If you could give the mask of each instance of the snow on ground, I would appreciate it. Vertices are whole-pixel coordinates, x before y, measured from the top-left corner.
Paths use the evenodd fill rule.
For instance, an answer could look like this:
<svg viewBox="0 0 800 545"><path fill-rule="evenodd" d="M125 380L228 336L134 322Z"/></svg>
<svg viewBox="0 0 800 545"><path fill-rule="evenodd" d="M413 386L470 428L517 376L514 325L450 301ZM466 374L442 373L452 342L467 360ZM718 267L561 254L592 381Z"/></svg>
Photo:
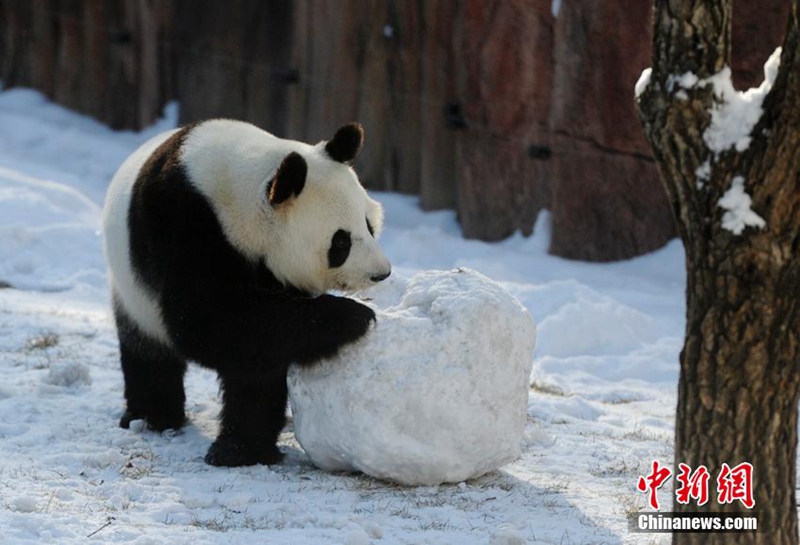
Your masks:
<svg viewBox="0 0 800 545"><path fill-rule="evenodd" d="M501 283L528 308L538 325L522 459L476 480L449 486L405 488L355 474L331 474L313 468L287 428L281 440L288 457L282 466L223 469L206 466L201 459L216 432L219 390L213 374L193 367L187 375L187 408L192 423L178 434L125 430L116 427L123 407L117 343L110 314L99 230L100 212L107 183L122 160L153 133L175 125L175 109L168 109L166 119L143 133L120 133L51 104L32 91L14 90L0 93L0 280L18 289L0 289L0 543L13 545L99 543L172 544L329 543L360 544L433 543L476 544L558 543L666 543L668 535L628 534L625 514L645 506L646 497L635 490L637 476L646 472L654 458L672 465L673 416L684 315L683 251L676 240L657 253L617 264L592 264L566 261L546 254L550 223L543 213L532 239L518 235L498 244L462 240L453 212L421 213L414 198L379 193L388 221L382 243L398 274L409 276L421 270L468 266ZM661 499L668 504L671 491L664 486Z"/></svg>

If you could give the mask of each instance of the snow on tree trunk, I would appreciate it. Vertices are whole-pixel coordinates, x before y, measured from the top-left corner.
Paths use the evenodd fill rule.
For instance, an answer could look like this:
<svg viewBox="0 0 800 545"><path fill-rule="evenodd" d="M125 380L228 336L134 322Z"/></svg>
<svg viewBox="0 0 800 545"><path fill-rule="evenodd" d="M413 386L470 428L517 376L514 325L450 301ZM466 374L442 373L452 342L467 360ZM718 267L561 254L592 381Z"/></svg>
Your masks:
<svg viewBox="0 0 800 545"><path fill-rule="evenodd" d="M800 49L798 45L798 4L794 1L782 50L767 62L765 84L742 94L734 91L728 77L732 0L674 2L655 0L653 67L636 85L637 106L675 216L687 256L687 320L685 344L682 354L676 427L675 464L684 463L694 468L704 465L716 476L724 463L733 466L747 461L753 465L753 492L760 531L756 533L675 533L673 543L799 543L795 491L798 396L800 389L800 305L800 156L797 152L800 135ZM713 492L707 505L675 503L675 511L745 511L740 502L720 504Z"/></svg>
<svg viewBox="0 0 800 545"><path fill-rule="evenodd" d="M363 340L342 350L338 356L311 367L291 367L288 380L296 437L312 461L326 470L359 470L370 475L408 485L433 485L445 482L459 482L483 474L518 458L526 419L528 392L535 336L534 321L518 301L498 285L474 271L461 269L449 272L430 271L406 280L396 276L369 292L377 317L377 327Z"/></svg>

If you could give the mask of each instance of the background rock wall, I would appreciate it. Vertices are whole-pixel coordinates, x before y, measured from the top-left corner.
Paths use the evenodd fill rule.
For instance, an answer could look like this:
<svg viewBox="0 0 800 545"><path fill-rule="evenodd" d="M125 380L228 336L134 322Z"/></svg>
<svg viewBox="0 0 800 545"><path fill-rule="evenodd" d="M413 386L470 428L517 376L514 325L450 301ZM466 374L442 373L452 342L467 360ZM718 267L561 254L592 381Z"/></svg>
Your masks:
<svg viewBox="0 0 800 545"><path fill-rule="evenodd" d="M249 120L278 135L311 141L329 138L338 126L355 118L365 125L368 140L356 166L368 187L419 195L424 209L456 208L465 236L497 241L518 230L530 234L540 209L552 210L551 253L570 258L602 261L626 258L656 249L676 234L671 215L633 106L633 85L650 61L650 2L624 0L614 3L562 0L557 15L552 0L228 0L3 0L0 4L0 78L5 86L33 86L57 101L118 128L139 128L152 122L168 100L180 100L182 122L224 116ZM735 3L733 65L735 81L742 88L760 83L761 66L783 35L789 0Z"/></svg>

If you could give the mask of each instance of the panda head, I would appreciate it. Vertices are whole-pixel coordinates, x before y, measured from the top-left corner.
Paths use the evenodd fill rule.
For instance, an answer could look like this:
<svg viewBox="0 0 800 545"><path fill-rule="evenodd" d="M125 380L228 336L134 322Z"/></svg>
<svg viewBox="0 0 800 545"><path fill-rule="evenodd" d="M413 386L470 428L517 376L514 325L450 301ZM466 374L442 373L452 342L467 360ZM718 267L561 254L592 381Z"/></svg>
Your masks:
<svg viewBox="0 0 800 545"><path fill-rule="evenodd" d="M264 189L264 204L271 217L272 236L266 255L266 264L279 280L312 293L321 293L331 290L354 292L378 283L389 276L392 267L376 242L383 224L383 211L379 204L368 196L350 165L360 150L363 140L363 130L359 124L351 123L339 129L332 140L305 149L303 154L293 151L286 155Z"/></svg>

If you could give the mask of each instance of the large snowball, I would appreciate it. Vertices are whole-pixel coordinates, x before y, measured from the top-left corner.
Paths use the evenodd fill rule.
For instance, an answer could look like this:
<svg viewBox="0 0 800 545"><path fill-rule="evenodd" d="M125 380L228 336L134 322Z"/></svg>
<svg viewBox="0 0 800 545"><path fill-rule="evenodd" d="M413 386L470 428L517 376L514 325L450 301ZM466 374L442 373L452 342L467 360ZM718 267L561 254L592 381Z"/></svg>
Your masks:
<svg viewBox="0 0 800 545"><path fill-rule="evenodd" d="M491 280L469 269L424 272L409 280L395 277L369 292L371 306L377 311L377 325L363 340L345 349L335 358L309 368L291 367L288 381L296 437L314 464L325 470L359 470L370 475L408 485L430 485L474 478L518 458L526 417L528 389L536 331L532 318L515 298Z"/></svg>

